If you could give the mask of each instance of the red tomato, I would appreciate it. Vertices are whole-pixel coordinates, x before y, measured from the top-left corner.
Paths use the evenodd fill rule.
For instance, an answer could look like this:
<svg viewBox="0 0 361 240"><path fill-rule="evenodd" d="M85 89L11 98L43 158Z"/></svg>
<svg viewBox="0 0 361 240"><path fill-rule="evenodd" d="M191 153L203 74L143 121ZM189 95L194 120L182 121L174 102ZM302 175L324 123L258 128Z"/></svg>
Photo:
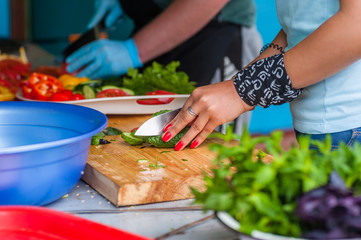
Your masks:
<svg viewBox="0 0 361 240"><path fill-rule="evenodd" d="M175 93L163 90L155 90L154 93L154 95L174 95Z"/></svg>
<svg viewBox="0 0 361 240"><path fill-rule="evenodd" d="M70 101L73 95L71 90L62 90L64 91L57 92L51 95L50 97L50 101Z"/></svg>
<svg viewBox="0 0 361 240"><path fill-rule="evenodd" d="M97 94L97 98L112 97L126 96L130 96L130 94L120 89L119 89L113 88L115 89L109 89L103 90L98 93Z"/></svg>
<svg viewBox="0 0 361 240"><path fill-rule="evenodd" d="M171 102L175 99L173 98L158 98L154 99L140 99L136 101L138 104L147 105L155 105L166 104ZM170 92L162 90L157 90L153 92L148 92L147 95L174 95L175 93Z"/></svg>
<svg viewBox="0 0 361 240"><path fill-rule="evenodd" d="M82 100L86 98L81 94L80 93L76 93L75 95L74 93L71 99L72 100Z"/></svg>
<svg viewBox="0 0 361 240"><path fill-rule="evenodd" d="M136 103L143 105L155 105L166 104L163 102L161 102L157 99L139 99L135 101L138 102Z"/></svg>

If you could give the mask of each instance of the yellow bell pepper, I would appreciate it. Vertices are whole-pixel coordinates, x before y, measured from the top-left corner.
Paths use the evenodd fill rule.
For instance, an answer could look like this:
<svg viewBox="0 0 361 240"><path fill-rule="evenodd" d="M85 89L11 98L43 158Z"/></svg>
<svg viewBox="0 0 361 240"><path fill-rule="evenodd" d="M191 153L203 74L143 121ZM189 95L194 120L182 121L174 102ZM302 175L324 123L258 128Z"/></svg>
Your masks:
<svg viewBox="0 0 361 240"><path fill-rule="evenodd" d="M59 79L63 84L65 88L69 90L73 90L74 88L74 87L83 82L89 81L91 79L84 77L80 77L80 78L66 74L59 76Z"/></svg>
<svg viewBox="0 0 361 240"><path fill-rule="evenodd" d="M11 101L15 99L15 94L12 93L9 88L2 86L0 86L0 101Z"/></svg>

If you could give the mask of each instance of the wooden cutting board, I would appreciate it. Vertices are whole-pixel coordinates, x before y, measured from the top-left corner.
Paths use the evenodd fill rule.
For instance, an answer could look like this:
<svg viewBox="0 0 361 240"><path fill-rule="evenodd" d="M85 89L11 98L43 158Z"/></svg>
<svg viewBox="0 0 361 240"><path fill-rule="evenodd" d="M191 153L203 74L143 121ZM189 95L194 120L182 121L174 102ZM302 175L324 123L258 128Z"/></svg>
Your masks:
<svg viewBox="0 0 361 240"><path fill-rule="evenodd" d="M149 146L132 146L123 141L122 136L107 136L106 139L112 142L109 144L90 147L87 163L82 179L116 206L135 205L185 199L192 198L190 186L200 189L203 187L203 171L210 172L212 161L217 154L208 150L208 145L217 140L207 140L195 149L187 148L181 151L176 151L170 148L157 148ZM150 115L126 116L115 115L117 116L108 116L109 126L117 128L123 131L129 131L134 128L139 126L145 121L151 117Z"/></svg>

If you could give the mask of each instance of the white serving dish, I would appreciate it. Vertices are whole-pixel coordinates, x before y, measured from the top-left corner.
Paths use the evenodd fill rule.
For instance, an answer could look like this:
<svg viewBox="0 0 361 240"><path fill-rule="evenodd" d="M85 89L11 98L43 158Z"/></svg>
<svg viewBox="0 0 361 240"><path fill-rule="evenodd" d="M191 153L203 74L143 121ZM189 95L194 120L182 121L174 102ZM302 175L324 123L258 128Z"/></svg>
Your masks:
<svg viewBox="0 0 361 240"><path fill-rule="evenodd" d="M189 94L178 94L174 95L154 95L132 96L101 98L87 99L83 100L69 101L60 102L63 103L78 105L87 107L92 108L101 112L105 114L118 114L131 115L152 114L158 111L163 110L173 110L182 107L189 96ZM139 99L154 99L157 98L174 98L174 100L169 103L165 104L153 105L148 105L138 104L137 101ZM24 97L21 91L16 94L16 98L23 101L38 101L30 99Z"/></svg>

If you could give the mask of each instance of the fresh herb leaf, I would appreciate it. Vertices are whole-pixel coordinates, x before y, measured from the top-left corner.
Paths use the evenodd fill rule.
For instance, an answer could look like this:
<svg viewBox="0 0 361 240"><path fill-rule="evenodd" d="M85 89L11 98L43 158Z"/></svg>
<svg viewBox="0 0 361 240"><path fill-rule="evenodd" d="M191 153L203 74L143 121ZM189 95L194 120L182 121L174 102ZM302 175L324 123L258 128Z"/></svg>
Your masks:
<svg viewBox="0 0 361 240"><path fill-rule="evenodd" d="M211 150L218 153L214 160L217 167L213 168L211 174L205 173L204 178L206 190L201 192L194 188L190 188L195 196L195 203L203 204L205 210L226 211L238 221L242 227L241 231L249 234L254 230L287 236L299 237L301 233L300 221L295 214L295 208L299 197L310 191L326 184L332 171L336 171L341 177L349 189L354 189L359 195L361 190L361 175L359 169L361 169L361 145L357 143L352 148L342 143L337 150L331 150L331 141L329 137L324 141L317 141L311 140L307 137L303 137L298 140L299 146L293 146L288 150L281 149L282 131L273 132L270 136L251 137L246 128L242 135L238 136L227 130L225 135L215 134L226 141L236 140L237 144L227 144L215 143L210 145ZM271 155L274 160L270 163L265 163L266 153ZM265 152L256 150L260 143L265 147ZM310 149L311 145L316 146L318 150Z"/></svg>
<svg viewBox="0 0 361 240"><path fill-rule="evenodd" d="M116 128L112 127L107 127L104 131L103 129L103 133L108 136L120 135L122 132L122 131Z"/></svg>
<svg viewBox="0 0 361 240"><path fill-rule="evenodd" d="M103 139L105 135L103 132L99 132L101 133L98 133L92 136L91 141L91 145L99 145L100 143L100 139Z"/></svg>
<svg viewBox="0 0 361 240"><path fill-rule="evenodd" d="M160 154L168 153L172 151L161 151Z"/></svg>

